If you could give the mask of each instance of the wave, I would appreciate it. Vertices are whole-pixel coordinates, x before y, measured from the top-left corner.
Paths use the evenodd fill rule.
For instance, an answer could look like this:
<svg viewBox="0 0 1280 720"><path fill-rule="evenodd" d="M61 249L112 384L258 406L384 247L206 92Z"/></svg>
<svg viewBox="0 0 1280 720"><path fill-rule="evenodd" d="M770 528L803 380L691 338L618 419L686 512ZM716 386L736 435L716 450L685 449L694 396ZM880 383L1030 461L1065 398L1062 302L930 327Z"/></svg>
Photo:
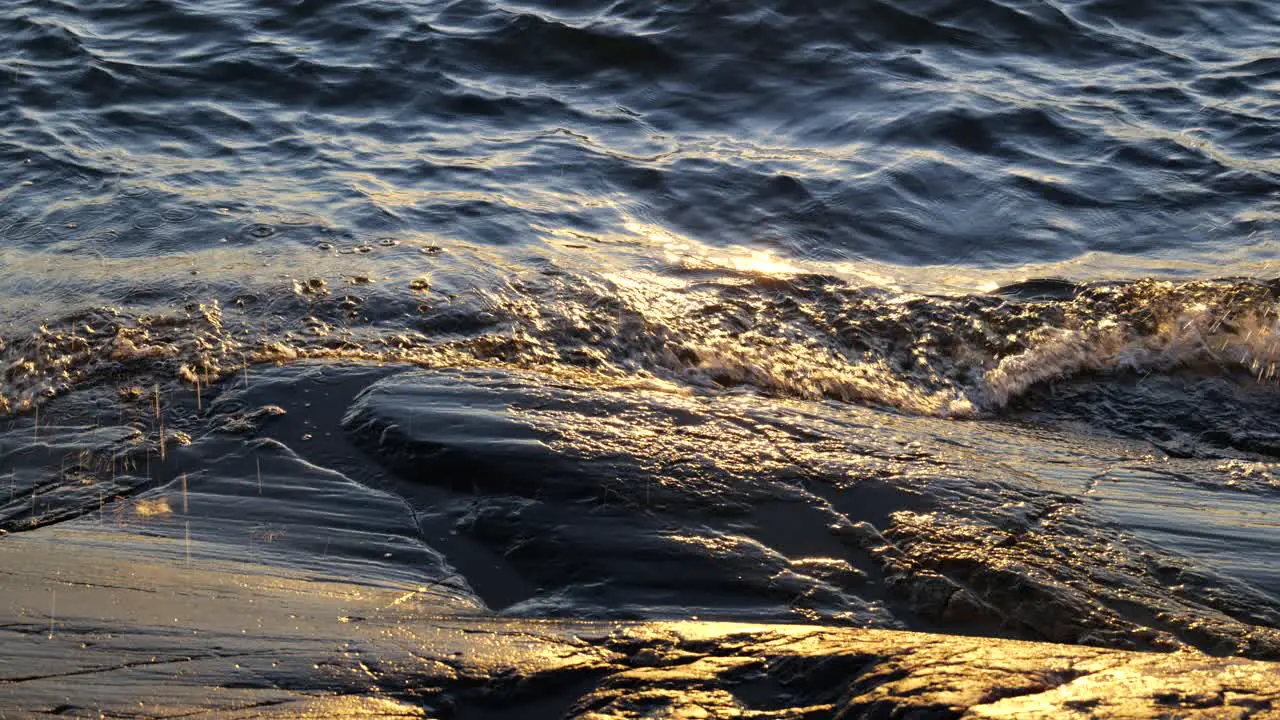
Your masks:
<svg viewBox="0 0 1280 720"><path fill-rule="evenodd" d="M101 382L177 381L193 388L233 376L251 364L330 358L376 362L407 362L426 367L516 367L581 378L606 386L651 385L682 393L758 392L764 395L884 406L919 415L960 418L998 417L1034 389L1079 377L1185 373L1264 385L1275 380L1280 359L1280 282L1246 279L1176 282L1151 279L1078 285L1063 281L1029 282L988 293L926 294L893 291L825 274L747 271L691 261L649 270L549 257L518 266L501 265L479 250L456 247L434 263L430 277L341 272L344 260L290 280L205 279L117 287L116 304L79 310L29 330L16 326L0 338L0 410L27 411L44 399ZM371 266L391 270L395 263L378 259Z"/></svg>

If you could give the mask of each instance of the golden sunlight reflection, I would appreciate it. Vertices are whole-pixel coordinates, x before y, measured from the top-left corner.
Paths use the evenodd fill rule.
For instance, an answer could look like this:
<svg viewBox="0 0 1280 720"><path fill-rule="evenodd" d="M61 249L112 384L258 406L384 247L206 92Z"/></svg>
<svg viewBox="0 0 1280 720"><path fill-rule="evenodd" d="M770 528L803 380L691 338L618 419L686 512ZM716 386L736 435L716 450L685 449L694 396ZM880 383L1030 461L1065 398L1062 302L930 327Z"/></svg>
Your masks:
<svg viewBox="0 0 1280 720"><path fill-rule="evenodd" d="M1269 277L1275 273L1275 240L1261 235L1235 249L1195 255L1192 250L1135 257L1093 251L1057 261L1006 266L926 265L908 266L862 258L810 258L751 245L717 246L626 214L619 232L594 231L550 224L533 227L551 258L567 267L589 269L609 277L643 274L673 290L688 283L682 272L716 271L772 277L813 274L858 287L874 287L902 293L975 293L1032 278L1047 277L1119 280L1145 275L1177 277L1218 276ZM66 312L65 298L80 297L87 306L114 304L113 294L144 288L170 288L178 295L206 298L207 287L231 279L243 294L268 293L281 284L291 288L293 279L356 272L405 283L423 274L426 253L446 252L432 262L450 270L435 276L440 287L467 285L469 278L491 273L505 264L500 251L432 233L397 233L395 247L386 248L360 240L319 242L314 253L299 253L259 244L216 243L184 253L143 258L105 254L110 248L96 246L93 237L66 238L63 249L81 256L78 262L20 247L0 247L0 264L12 271L0 275L0 293L11 300L0 312L0 321L25 327L31 318L53 317ZM368 186L390 206L420 202L416 194ZM351 246L366 243L369 254L354 254ZM601 206L612 206L610 197L595 198Z"/></svg>
<svg viewBox="0 0 1280 720"><path fill-rule="evenodd" d="M146 518L151 517L168 515L172 513L172 508L167 498L156 498L154 499L139 499L134 502L134 512L140 517Z"/></svg>
<svg viewBox="0 0 1280 720"><path fill-rule="evenodd" d="M710 263L738 271L753 274L772 276L777 276L802 272L797 266L768 252L756 250L744 250L740 254L714 255L709 258Z"/></svg>
<svg viewBox="0 0 1280 720"><path fill-rule="evenodd" d="M1253 238L1231 250L1155 252L1140 256L1091 251L1059 260L1000 266L981 266L954 264L905 265L862 258L826 258L787 257L776 252L747 245L728 247L711 245L661 226L628 216L623 223L625 234L609 238L615 245L626 239L638 245L644 254L659 250L668 268L691 270L725 270L769 276L808 274L827 276L858 286L870 286L896 292L913 293L980 293L1032 278L1090 278L1097 281L1121 281L1143 276L1194 277L1270 277L1276 272L1276 261L1267 259L1275 240L1268 237ZM1068 222L1055 218L1047 220L1068 230L1073 229ZM1041 176L1047 182L1058 182L1060 177ZM642 254L636 261L644 264L647 256Z"/></svg>
<svg viewBox="0 0 1280 720"><path fill-rule="evenodd" d="M384 697L367 696L335 695L330 697L322 697L309 700L289 708L289 715L299 718L322 720L331 718L335 719L380 718L428 718L425 709Z"/></svg>

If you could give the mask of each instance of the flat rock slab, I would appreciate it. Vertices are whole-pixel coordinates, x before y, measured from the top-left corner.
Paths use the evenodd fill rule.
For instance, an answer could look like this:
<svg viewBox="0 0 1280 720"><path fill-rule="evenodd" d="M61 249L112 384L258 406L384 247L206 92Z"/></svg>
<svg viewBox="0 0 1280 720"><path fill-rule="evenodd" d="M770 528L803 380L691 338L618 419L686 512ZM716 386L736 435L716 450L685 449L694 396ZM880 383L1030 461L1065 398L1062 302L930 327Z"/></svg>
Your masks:
<svg viewBox="0 0 1280 720"><path fill-rule="evenodd" d="M1160 655L1074 646L907 632L790 625L678 622L640 623L495 618L450 592L427 586L371 586L240 563L192 559L173 552L172 539L90 529L49 528L6 538L0 568L0 717L359 717L528 718L1197 717L1280 717L1280 664L1205 656L1192 650Z"/></svg>

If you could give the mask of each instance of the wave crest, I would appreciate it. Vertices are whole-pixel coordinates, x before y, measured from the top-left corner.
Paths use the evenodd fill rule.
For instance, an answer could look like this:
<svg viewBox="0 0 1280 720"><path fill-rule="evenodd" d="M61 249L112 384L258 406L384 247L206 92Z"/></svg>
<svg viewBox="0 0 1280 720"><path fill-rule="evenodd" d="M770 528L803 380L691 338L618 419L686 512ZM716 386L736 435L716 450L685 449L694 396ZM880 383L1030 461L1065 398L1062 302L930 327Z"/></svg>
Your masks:
<svg viewBox="0 0 1280 720"><path fill-rule="evenodd" d="M1080 376L1192 372L1257 383L1274 379L1280 355L1280 312L1274 283L1245 280L1200 281L1180 284L1151 280L1081 286L1071 293L1023 298L1000 295L909 295L850 284L836 277L812 274L771 275L712 268L647 273L576 268L566 262L495 279L508 269L464 271L472 284L433 294L389 281L363 286L362 297L308 292L315 281L240 291L163 313L125 307L83 311L25 333L0 337L0 411L17 412L85 384L167 381L206 386L254 364L320 359L410 363L426 367L517 367L588 379L601 385L661 387L687 393L750 390L773 396L885 406L915 414L957 418L996 415L1039 386ZM470 263L456 252L453 263Z"/></svg>

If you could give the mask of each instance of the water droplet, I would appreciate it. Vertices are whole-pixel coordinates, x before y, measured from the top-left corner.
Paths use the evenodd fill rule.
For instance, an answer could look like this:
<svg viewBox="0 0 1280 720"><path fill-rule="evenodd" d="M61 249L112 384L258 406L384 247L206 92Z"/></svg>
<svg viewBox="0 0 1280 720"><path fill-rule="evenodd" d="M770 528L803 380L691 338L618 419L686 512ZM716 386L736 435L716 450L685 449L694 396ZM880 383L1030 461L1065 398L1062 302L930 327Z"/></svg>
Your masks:
<svg viewBox="0 0 1280 720"><path fill-rule="evenodd" d="M174 208L162 212L162 216L166 221L174 223L181 223L186 222L196 217L197 213L194 209L188 208Z"/></svg>
<svg viewBox="0 0 1280 720"><path fill-rule="evenodd" d="M270 225L261 223L257 223L249 226L246 230L247 234L255 238L262 239L275 235L276 229Z"/></svg>
<svg viewBox="0 0 1280 720"><path fill-rule="evenodd" d="M131 224L136 228L144 230L149 230L157 228L161 226L165 223L164 219L160 215L148 213L135 217Z"/></svg>

